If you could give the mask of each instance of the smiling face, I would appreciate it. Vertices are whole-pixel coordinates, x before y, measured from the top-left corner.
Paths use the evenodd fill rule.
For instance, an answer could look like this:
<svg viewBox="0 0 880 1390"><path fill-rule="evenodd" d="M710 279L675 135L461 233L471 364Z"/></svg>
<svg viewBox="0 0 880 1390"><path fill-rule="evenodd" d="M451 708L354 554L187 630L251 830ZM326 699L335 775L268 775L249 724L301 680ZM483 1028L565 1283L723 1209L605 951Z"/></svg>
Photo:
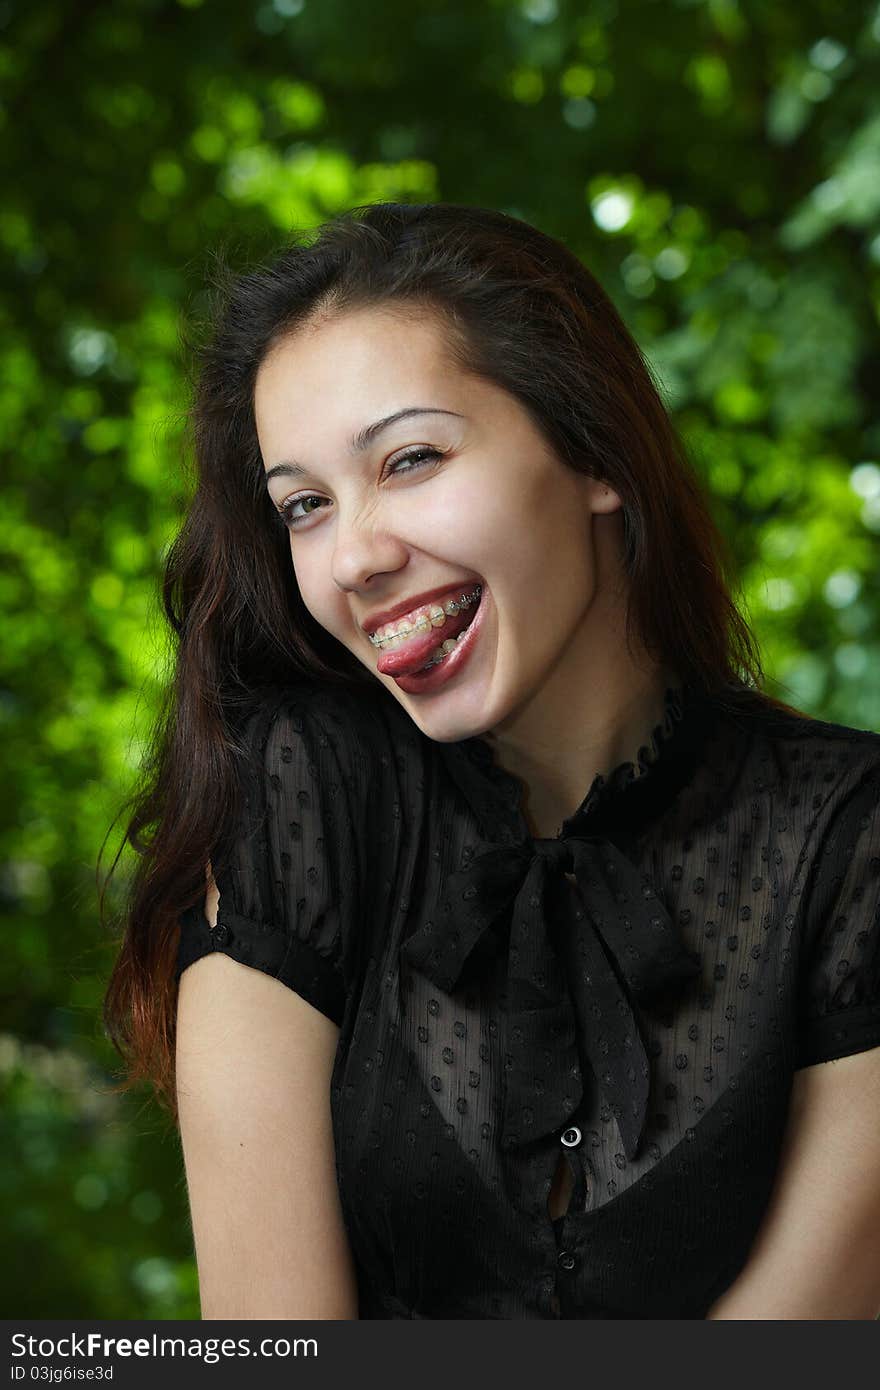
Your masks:
<svg viewBox="0 0 880 1390"><path fill-rule="evenodd" d="M255 387L255 417L271 501L285 512L295 575L304 603L316 621L351 651L394 696L428 737L445 742L480 734L530 711L530 722L553 713L567 687L582 681L590 656L589 628L599 588L593 517L620 509L620 498L601 482L576 474L560 462L521 405L505 391L450 364L438 319L370 308L323 319L279 343L261 364ZM429 679L394 675L364 626L377 616L413 607L413 600L437 595L420 618L426 660L447 631L452 637L474 610L473 631L451 659L448 674L438 664ZM480 604L460 615L445 605L457 595L471 594L482 585ZM396 419L352 449L354 435L396 415ZM440 619L437 598L450 626Z"/></svg>

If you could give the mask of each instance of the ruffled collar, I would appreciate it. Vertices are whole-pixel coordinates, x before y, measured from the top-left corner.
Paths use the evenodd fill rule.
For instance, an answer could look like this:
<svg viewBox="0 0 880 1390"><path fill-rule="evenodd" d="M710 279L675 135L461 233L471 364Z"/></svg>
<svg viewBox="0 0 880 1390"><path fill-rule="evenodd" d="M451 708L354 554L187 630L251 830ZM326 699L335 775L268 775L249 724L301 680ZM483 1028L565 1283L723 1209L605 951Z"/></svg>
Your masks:
<svg viewBox="0 0 880 1390"><path fill-rule="evenodd" d="M663 719L646 733L646 742L639 747L634 761L622 761L608 775L596 774L578 809L562 823L562 836L636 834L667 809L680 789L687 784L700 757L715 712L709 695L686 682L665 688ZM493 748L484 736L476 736L454 743L439 745L449 770L481 824L482 834L505 843L520 843L532 837L523 810L526 789L519 778L498 765Z"/></svg>
<svg viewBox="0 0 880 1390"><path fill-rule="evenodd" d="M499 768L487 741L479 737L443 746L451 772L477 816L480 834L459 867L446 875L436 911L401 944L401 959L448 994L481 977L499 952L507 957L506 1006L509 1018L501 1144L506 1150L526 1145L560 1130L579 1111L587 1075L592 1074L616 1120L626 1156L634 1158L642 1141L649 1097L650 1068L639 1010L698 981L700 958L687 949L678 924L625 841L666 808L691 775L713 714L710 700L686 686L666 690L664 719L653 729L634 762L622 762L606 777L597 774L577 811L565 821L559 838L532 838L522 812L523 786L519 779ZM566 879L574 878L577 897Z"/></svg>

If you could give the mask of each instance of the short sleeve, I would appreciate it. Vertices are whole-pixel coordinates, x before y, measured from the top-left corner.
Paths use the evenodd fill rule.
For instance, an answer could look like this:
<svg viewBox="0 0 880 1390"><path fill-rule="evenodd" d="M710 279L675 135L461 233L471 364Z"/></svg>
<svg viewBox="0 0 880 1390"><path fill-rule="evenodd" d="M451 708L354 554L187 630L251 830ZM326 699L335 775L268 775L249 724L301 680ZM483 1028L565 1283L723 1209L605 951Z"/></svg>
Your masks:
<svg viewBox="0 0 880 1390"><path fill-rule="evenodd" d="M194 961L217 950L282 982L339 1025L345 1012L350 945L358 928L362 848L355 833L361 776L357 760L357 732L342 714L327 713L335 707L320 690L277 693L267 698L245 724L239 812L230 847L210 859L220 897L216 927L209 927L201 902L181 913L176 977Z"/></svg>
<svg viewBox="0 0 880 1390"><path fill-rule="evenodd" d="M802 965L799 996L800 1020L796 1066L802 1067L856 1053L880 1045L880 757L876 758L832 815L813 873L807 911L806 953Z"/></svg>

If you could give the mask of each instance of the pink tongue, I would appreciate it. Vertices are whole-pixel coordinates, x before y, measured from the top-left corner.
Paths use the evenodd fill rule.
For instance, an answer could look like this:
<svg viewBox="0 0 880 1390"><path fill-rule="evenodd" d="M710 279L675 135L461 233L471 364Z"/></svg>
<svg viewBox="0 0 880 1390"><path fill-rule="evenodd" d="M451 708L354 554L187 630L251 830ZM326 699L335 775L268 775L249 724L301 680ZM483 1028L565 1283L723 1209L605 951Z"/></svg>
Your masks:
<svg viewBox="0 0 880 1390"><path fill-rule="evenodd" d="M427 632L407 640L405 644L395 650L381 653L378 659L377 668L380 673L390 675L411 674L421 669L428 661L442 642L455 637L469 625L475 615L477 604L471 604L452 617L448 615L443 625L430 628Z"/></svg>

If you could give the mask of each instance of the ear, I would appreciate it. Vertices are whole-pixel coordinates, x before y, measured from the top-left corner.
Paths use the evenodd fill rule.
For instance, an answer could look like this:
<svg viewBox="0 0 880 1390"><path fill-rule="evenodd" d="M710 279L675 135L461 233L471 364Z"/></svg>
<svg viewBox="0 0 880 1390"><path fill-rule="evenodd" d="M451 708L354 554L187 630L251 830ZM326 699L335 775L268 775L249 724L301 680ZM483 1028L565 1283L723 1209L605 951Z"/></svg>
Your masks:
<svg viewBox="0 0 880 1390"><path fill-rule="evenodd" d="M610 514L622 508L622 500L619 494L608 484L602 480L590 478L588 482L588 498L591 511L598 514Z"/></svg>

